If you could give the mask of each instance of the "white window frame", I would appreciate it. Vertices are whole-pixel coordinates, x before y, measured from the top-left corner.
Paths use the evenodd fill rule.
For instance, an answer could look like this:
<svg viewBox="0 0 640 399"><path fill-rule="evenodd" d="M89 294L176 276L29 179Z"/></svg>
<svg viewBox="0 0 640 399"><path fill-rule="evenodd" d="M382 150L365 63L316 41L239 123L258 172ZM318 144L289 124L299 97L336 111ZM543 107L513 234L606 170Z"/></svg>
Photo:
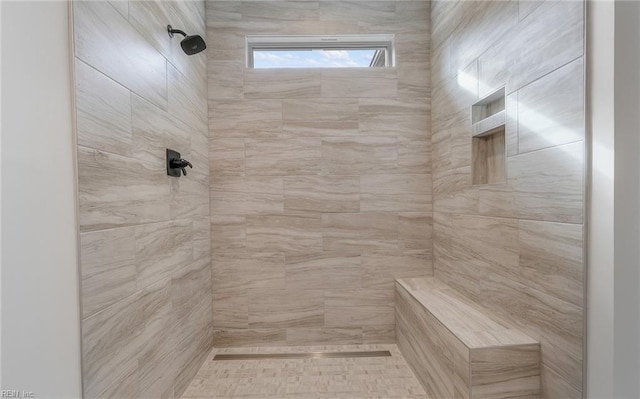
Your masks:
<svg viewBox="0 0 640 399"><path fill-rule="evenodd" d="M359 50L357 49L369 50L373 49L384 51L386 55L384 62L384 67L395 67L395 36L392 34L358 34L356 35L248 35L245 40L246 44L246 64L247 68L254 68L254 50L271 50L275 51L324 49L329 50ZM378 57L377 53L374 60Z"/></svg>

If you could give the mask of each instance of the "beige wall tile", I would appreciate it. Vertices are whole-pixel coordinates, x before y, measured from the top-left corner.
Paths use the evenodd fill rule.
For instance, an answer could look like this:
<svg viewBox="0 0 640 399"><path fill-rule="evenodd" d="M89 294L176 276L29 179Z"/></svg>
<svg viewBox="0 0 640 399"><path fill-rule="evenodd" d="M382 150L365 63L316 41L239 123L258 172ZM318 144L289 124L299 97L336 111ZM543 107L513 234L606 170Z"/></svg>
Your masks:
<svg viewBox="0 0 640 399"><path fill-rule="evenodd" d="M451 39L451 68L458 72L488 49L499 39L509 35L510 29L518 23L518 1L511 1L502 1L476 2L466 7L462 7L462 12L460 24Z"/></svg>
<svg viewBox="0 0 640 399"><path fill-rule="evenodd" d="M583 141L524 154L509 158L507 164L508 180L517 192L516 202L519 217L528 219L577 223L581 223L583 219L584 183L583 175L584 171L584 142Z"/></svg>
<svg viewBox="0 0 640 399"><path fill-rule="evenodd" d="M523 88L518 93L518 152L522 153L584 140L584 93L583 84L584 78L582 57Z"/></svg>
<svg viewBox="0 0 640 399"><path fill-rule="evenodd" d="M522 20L527 17L527 16L544 2L543 0L519 0L519 14L520 20Z"/></svg>
<svg viewBox="0 0 640 399"><path fill-rule="evenodd" d="M433 185L434 196L433 201L434 207L441 212L472 214L478 214L478 186L471 186L471 170L469 166L458 168L445 171L442 175L434 174Z"/></svg>
<svg viewBox="0 0 640 399"><path fill-rule="evenodd" d="M432 158L431 141L430 139L423 139L399 137L397 145L398 151L398 162L397 173L409 173L413 174L422 173L431 173L432 167L431 162Z"/></svg>
<svg viewBox="0 0 640 399"><path fill-rule="evenodd" d="M138 378L137 353L142 346L139 337L143 327L142 294L139 292L82 321L83 384L84 394L95 398L105 392L132 395L139 395L139 383L131 381ZM128 392L123 392L125 386Z"/></svg>
<svg viewBox="0 0 640 399"><path fill-rule="evenodd" d="M153 166L158 170L166 169L166 148L178 151L187 159L191 148L190 137L191 129L165 111L137 96L133 95L131 100L133 137L132 150L132 156L136 159L146 162Z"/></svg>
<svg viewBox="0 0 640 399"><path fill-rule="evenodd" d="M109 152L125 156L131 155L132 134L131 129L131 95L128 90L90 66L81 61L76 59L75 65L77 117L76 121L77 137L79 145Z"/></svg>
<svg viewBox="0 0 640 399"><path fill-rule="evenodd" d="M215 294L229 293L233 293L234 295L247 296L250 289L285 289L285 278L284 255L276 253L225 253L212 253L212 278L213 290Z"/></svg>
<svg viewBox="0 0 640 399"><path fill-rule="evenodd" d="M210 267L209 176L205 55L186 56L179 47L180 39L170 40L166 34L167 22L192 34L204 34L204 2L129 3L121 2L74 2L74 48L77 83L79 205L81 232L81 268L83 275L83 375L84 395L88 397L172 397L178 395L204 359L200 354L209 351L212 335L211 271ZM179 179L166 177L165 151L166 147L178 150L195 165L187 176Z"/></svg>
<svg viewBox="0 0 640 399"><path fill-rule="evenodd" d="M244 92L245 98L251 99L266 98L316 98L320 96L321 84L321 72L316 69L302 69L298 70L278 69L263 70L257 69L246 69L244 72Z"/></svg>
<svg viewBox="0 0 640 399"><path fill-rule="evenodd" d="M395 328L394 324L389 325L373 326L362 326L363 334L363 342L366 344L381 344L396 343Z"/></svg>
<svg viewBox="0 0 640 399"><path fill-rule="evenodd" d="M366 327L369 342L388 342L394 338L393 321L374 325L330 326L297 310L300 317L286 318L287 292L297 288L312 290L361 288L364 268L360 262L360 252L385 250L422 251L425 258L430 257L431 192L425 190L431 183L431 155L429 105L429 4L425 2L313 2L287 4L275 2L211 2L207 10L207 38L210 49L208 66L210 79L215 77L216 62L236 62L243 75L220 79L217 84L236 88L241 83L243 97L214 98L209 91L210 164L211 174L212 245L215 256L229 255L220 284L234 286L230 279L237 279L238 288L232 288L240 298L248 298L253 269L246 264L246 257L259 258L263 250L285 256L286 278L263 289L275 290L272 302L252 305L261 307L254 317L259 326L247 324L249 310L223 314L225 326L219 327L216 340L228 345L259 345L299 343L314 337L321 342L363 342ZM245 53L244 42L246 34L327 34L382 33L396 33L398 58L403 64L412 63L404 69L296 69L254 70L244 68ZM283 191L262 191L272 177L283 178ZM231 176L246 180L247 189L220 180ZM372 181L365 191L361 191L361 176ZM313 327L299 327L292 324L315 322ZM246 265L231 273L233 262ZM399 91L399 82L403 84L404 93ZM378 181L373 175L386 175ZM220 298L222 308L226 307L224 298ZM397 230L402 220L403 232ZM357 313L357 303L350 312ZM402 191L412 186L409 194Z"/></svg>
<svg viewBox="0 0 640 399"><path fill-rule="evenodd" d="M391 249L397 248L398 240L398 219L396 213L338 213L334 214L328 213L322 215L322 226L323 246L325 250Z"/></svg>
<svg viewBox="0 0 640 399"><path fill-rule="evenodd" d="M433 133L455 126L461 121L467 121L470 116L470 108L478 99L478 75L477 62L473 62L450 78L443 78L441 84L434 86L431 94L432 124ZM468 130L470 134L470 126Z"/></svg>
<svg viewBox="0 0 640 399"><path fill-rule="evenodd" d="M142 34L147 41L151 44L166 58L170 58L171 48L171 39L167 33L166 26L170 20L170 16L165 2L151 2L133 1L129 3L128 12L128 18L130 23L136 30ZM180 25L173 28L183 29Z"/></svg>
<svg viewBox="0 0 640 399"><path fill-rule="evenodd" d="M362 284L363 273L361 263L360 251L350 252L340 251L336 252L332 251L323 251L314 253L290 253L285 255L286 283L288 287L294 287L297 289L307 289L311 290L322 289L347 289L351 287L360 287Z"/></svg>
<svg viewBox="0 0 640 399"><path fill-rule="evenodd" d="M465 259L473 268L489 270L493 272L512 279L517 279L519 259L518 230L518 224L517 220L460 215L453 218L453 233L459 244L455 248L462 253L456 254L458 258Z"/></svg>
<svg viewBox="0 0 640 399"><path fill-rule="evenodd" d="M398 214L398 247L401 249L432 249L433 227L432 212L402 212Z"/></svg>
<svg viewBox="0 0 640 399"><path fill-rule="evenodd" d="M249 291L249 328L289 328L322 327L324 323L324 291L304 289L294 286L290 286L283 290L268 290L258 289Z"/></svg>
<svg viewBox="0 0 640 399"><path fill-rule="evenodd" d="M288 176L284 178L284 206L286 212L358 212L360 209L360 181L358 177L352 176L342 176L338 177L332 176Z"/></svg>
<svg viewBox="0 0 640 399"><path fill-rule="evenodd" d="M240 22L230 19L224 22L219 22L208 18L208 26L206 32L206 42L208 46L207 50L209 59L216 59L222 61L234 61L241 62L244 68L246 58L245 51L245 36L241 30L239 30L237 26ZM214 15L218 15L220 19L225 15L232 16L233 12L231 9L227 12L222 12L217 9L212 8L207 11L209 16ZM232 5L232 7L240 7L241 3L233 4L236 2L215 2L217 6L227 3Z"/></svg>
<svg viewBox="0 0 640 399"><path fill-rule="evenodd" d="M169 276L176 270L191 262L193 255L192 239L193 235L192 224L189 220L180 220L135 226L136 259L136 285L138 289L144 288L157 281Z"/></svg>
<svg viewBox="0 0 640 399"><path fill-rule="evenodd" d="M213 343L215 347L243 347L266 346L282 346L286 345L286 329L271 329L218 329L214 331L214 336Z"/></svg>
<svg viewBox="0 0 640 399"><path fill-rule="evenodd" d="M284 132L299 136L352 136L358 134L359 121L358 110L358 101L355 99L349 99L338 98L334 99L314 99L292 100L286 99L282 101L282 112L283 128Z"/></svg>
<svg viewBox="0 0 640 399"><path fill-rule="evenodd" d="M317 251L322 249L322 236L321 219L319 215L253 215L247 216L246 234L247 248L256 251Z"/></svg>
<svg viewBox="0 0 640 399"><path fill-rule="evenodd" d="M581 225L541 222L521 220L519 224L518 236L520 252L520 267L521 281L532 287L577 306L584 306L583 234L583 226Z"/></svg>
<svg viewBox="0 0 640 399"><path fill-rule="evenodd" d="M135 242L131 239L133 228L123 228L80 234L81 269L81 281L82 313L85 318L110 305L122 300L136 291Z"/></svg>
<svg viewBox="0 0 640 399"><path fill-rule="evenodd" d="M211 134L212 137L237 137L250 138L279 137L282 133L282 100L260 99L262 100L209 100L209 119Z"/></svg>
<svg viewBox="0 0 640 399"><path fill-rule="evenodd" d="M428 137L428 129L430 129L430 123L428 106L428 102L426 98L422 98L415 100L400 100L393 98L385 97L387 98L359 98L359 107L360 133L367 136L383 135L390 135L397 134L398 136L412 138L424 138Z"/></svg>
<svg viewBox="0 0 640 399"><path fill-rule="evenodd" d="M320 18L323 20L335 21L362 22L374 22L378 23L385 22L391 22L396 20L396 3L392 1L368 2L348 1L322 1L320 4Z"/></svg>
<svg viewBox="0 0 640 399"><path fill-rule="evenodd" d="M326 327L355 327L369 325L388 325L394 323L394 298L392 292L375 289L355 289L352 288L344 290L326 290L324 302L325 308L324 322Z"/></svg>
<svg viewBox="0 0 640 399"><path fill-rule="evenodd" d="M388 251L364 252L362 256L362 263L364 272L363 279L363 288L375 288L386 291L393 290L395 286L395 280L403 278L425 276L431 276L433 272L431 260L431 252L427 250L392 250Z"/></svg>
<svg viewBox="0 0 640 399"><path fill-rule="evenodd" d="M246 232L245 228L246 222L246 216L220 215L213 213L211 215L211 250L214 252L223 252L244 250L245 246Z"/></svg>
<svg viewBox="0 0 640 399"><path fill-rule="evenodd" d="M210 171L211 175L240 175L244 174L245 168L245 145L243 139L231 138L212 138L209 142L209 155Z"/></svg>
<svg viewBox="0 0 640 399"><path fill-rule="evenodd" d="M495 184L491 185L487 185L479 186L478 191L478 205L480 215L487 216L512 218L516 218L518 214L517 196L518 194L512 185L508 184Z"/></svg>
<svg viewBox="0 0 640 399"><path fill-rule="evenodd" d="M123 1L109 0L109 2L120 14L124 16L122 17L128 18L129 14L129 1Z"/></svg>
<svg viewBox="0 0 640 399"><path fill-rule="evenodd" d="M531 337L541 342L543 367L550 367L572 386L579 391L582 378L582 363L583 315L582 308L560 300L534 289L496 275L490 275L481 282L483 304L501 310L505 316L521 325Z"/></svg>
<svg viewBox="0 0 640 399"><path fill-rule="evenodd" d="M508 92L512 92L577 58L583 54L583 2L545 2L519 24L518 29L511 34L506 35L479 58L479 80L481 84L481 97L497 88L506 84ZM542 63L539 54L545 54ZM528 43L525 49L522 43Z"/></svg>
<svg viewBox="0 0 640 399"><path fill-rule="evenodd" d="M78 1L74 3L74 33L75 55L83 61L107 75L134 92L166 110L167 104L166 67L166 59L136 31L120 13L107 2ZM113 46L112 43L130 43L126 46Z"/></svg>
<svg viewBox="0 0 640 399"><path fill-rule="evenodd" d="M208 99L240 99L244 97L243 78L243 73L244 63L241 61L210 61L207 74L208 94Z"/></svg>
<svg viewBox="0 0 640 399"><path fill-rule="evenodd" d="M140 338L144 342L139 354L139 379L141 396L152 397L162 397L168 395L172 388L173 379L162 379L166 372L167 364L173 357L174 341L169 332L172 320L170 319L171 309L171 288L167 279L148 288L144 293L144 307L143 311L145 324Z"/></svg>
<svg viewBox="0 0 640 399"><path fill-rule="evenodd" d="M171 215L172 219L196 218L209 218L209 211L210 207L209 198L208 169L206 160L201 161L199 156L195 157L193 155L188 158L193 165L193 169L189 169L188 175L183 179L171 179Z"/></svg>
<svg viewBox="0 0 640 399"><path fill-rule="evenodd" d="M539 344L514 348L475 349L470 351L471 372L473 380L471 391L472 397L486 397L512 395L528 396L538 396L540 389L540 351ZM502 372L495 372L499 368Z"/></svg>
<svg viewBox="0 0 640 399"><path fill-rule="evenodd" d="M238 215L261 214L270 214L283 213L284 209L283 184L283 177L222 176L218 177L212 176L211 181L211 213L220 215L227 214Z"/></svg>
<svg viewBox="0 0 640 399"><path fill-rule="evenodd" d="M295 346L302 345L316 345L319 341L328 345L353 345L363 343L363 328L287 328L286 335L287 345Z"/></svg>
<svg viewBox="0 0 640 399"><path fill-rule="evenodd" d="M167 200L170 188L165 170L158 170L143 162L119 156L82 147L78 147L78 164L82 165L79 169L79 191L81 199L79 206L79 218L81 230L85 231L166 220L169 216L169 209L170 205Z"/></svg>
<svg viewBox="0 0 640 399"><path fill-rule="evenodd" d="M397 66L397 85L398 95L404 98L423 98L429 95L430 70L426 69L423 63L404 63Z"/></svg>
<svg viewBox="0 0 640 399"><path fill-rule="evenodd" d="M392 173L397 167L398 163L397 140L395 137L375 137L341 138L338 137L334 138L326 138L322 139L322 173L329 175L357 175L361 173Z"/></svg>
<svg viewBox="0 0 640 399"><path fill-rule="evenodd" d="M295 139L267 139L263 140L255 139L246 139L245 144L246 170L247 174L256 175L273 175L277 176L294 175L310 175L319 174L321 163L321 146L322 142L320 138L299 138Z"/></svg>
<svg viewBox="0 0 640 399"><path fill-rule="evenodd" d="M213 295L213 318L215 325L221 328L249 328L249 323L248 319L249 313L249 297L246 295L238 295L232 292L226 292L215 292Z"/></svg>
<svg viewBox="0 0 640 399"><path fill-rule="evenodd" d="M368 97L395 97L398 93L398 73L395 68L347 68L345 69L323 69L321 75L321 97L326 98L331 98L336 97L340 98L349 97L355 98Z"/></svg>
<svg viewBox="0 0 640 399"><path fill-rule="evenodd" d="M201 135L208 136L207 115L208 115L207 102L207 92L206 88L200 87L190 78L184 75L170 64L167 64L168 78L168 112L192 128L198 131Z"/></svg>
<svg viewBox="0 0 640 399"><path fill-rule="evenodd" d="M518 98L518 92L514 92L506 97L505 111L506 111L505 133L506 145L506 156L513 156L518 154L518 149L519 145L518 141L519 137L518 122L518 109L519 105Z"/></svg>
<svg viewBox="0 0 640 399"><path fill-rule="evenodd" d="M297 2L290 4L286 4L278 2L252 1L242 2L240 9L243 21L253 21L265 23L265 16L269 16L269 22L274 21L281 23L285 23L288 21L300 21L298 20L310 21L319 20L319 3L315 1L303 2Z"/></svg>

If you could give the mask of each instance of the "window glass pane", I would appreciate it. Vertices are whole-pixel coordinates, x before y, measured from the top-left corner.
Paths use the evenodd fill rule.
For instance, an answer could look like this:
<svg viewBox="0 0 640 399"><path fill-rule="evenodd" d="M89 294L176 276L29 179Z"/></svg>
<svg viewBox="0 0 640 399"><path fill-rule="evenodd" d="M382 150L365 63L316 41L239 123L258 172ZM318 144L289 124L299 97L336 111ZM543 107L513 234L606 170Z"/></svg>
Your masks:
<svg viewBox="0 0 640 399"><path fill-rule="evenodd" d="M374 49L306 49L270 50L253 49L253 68L334 68L384 66L384 57L382 57L382 66L378 61L372 65L372 61L378 50ZM376 61L380 58L376 56Z"/></svg>

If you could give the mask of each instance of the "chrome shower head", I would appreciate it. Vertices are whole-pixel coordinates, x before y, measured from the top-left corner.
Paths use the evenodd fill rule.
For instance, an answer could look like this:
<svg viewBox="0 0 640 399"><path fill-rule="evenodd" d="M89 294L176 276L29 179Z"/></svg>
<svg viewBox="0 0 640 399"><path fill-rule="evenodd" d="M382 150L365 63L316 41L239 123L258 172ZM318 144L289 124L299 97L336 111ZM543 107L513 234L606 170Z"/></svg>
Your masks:
<svg viewBox="0 0 640 399"><path fill-rule="evenodd" d="M187 35L183 30L173 29L171 25L167 25L167 30L170 38L172 38L176 32L177 33L183 35L184 37L180 44L183 50L187 55L191 55L196 54L206 49L206 44L202 37L198 35Z"/></svg>

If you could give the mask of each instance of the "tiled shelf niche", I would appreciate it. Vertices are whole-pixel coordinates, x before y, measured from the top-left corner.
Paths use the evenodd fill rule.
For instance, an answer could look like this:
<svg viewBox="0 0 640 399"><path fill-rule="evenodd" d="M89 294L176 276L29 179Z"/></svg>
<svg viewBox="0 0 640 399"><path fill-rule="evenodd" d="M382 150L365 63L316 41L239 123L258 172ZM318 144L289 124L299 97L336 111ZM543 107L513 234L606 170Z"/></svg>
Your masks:
<svg viewBox="0 0 640 399"><path fill-rule="evenodd" d="M474 185L506 183L506 160L505 127L506 116L505 105L505 91L504 87L487 96L473 105L471 110L472 116L472 182Z"/></svg>

